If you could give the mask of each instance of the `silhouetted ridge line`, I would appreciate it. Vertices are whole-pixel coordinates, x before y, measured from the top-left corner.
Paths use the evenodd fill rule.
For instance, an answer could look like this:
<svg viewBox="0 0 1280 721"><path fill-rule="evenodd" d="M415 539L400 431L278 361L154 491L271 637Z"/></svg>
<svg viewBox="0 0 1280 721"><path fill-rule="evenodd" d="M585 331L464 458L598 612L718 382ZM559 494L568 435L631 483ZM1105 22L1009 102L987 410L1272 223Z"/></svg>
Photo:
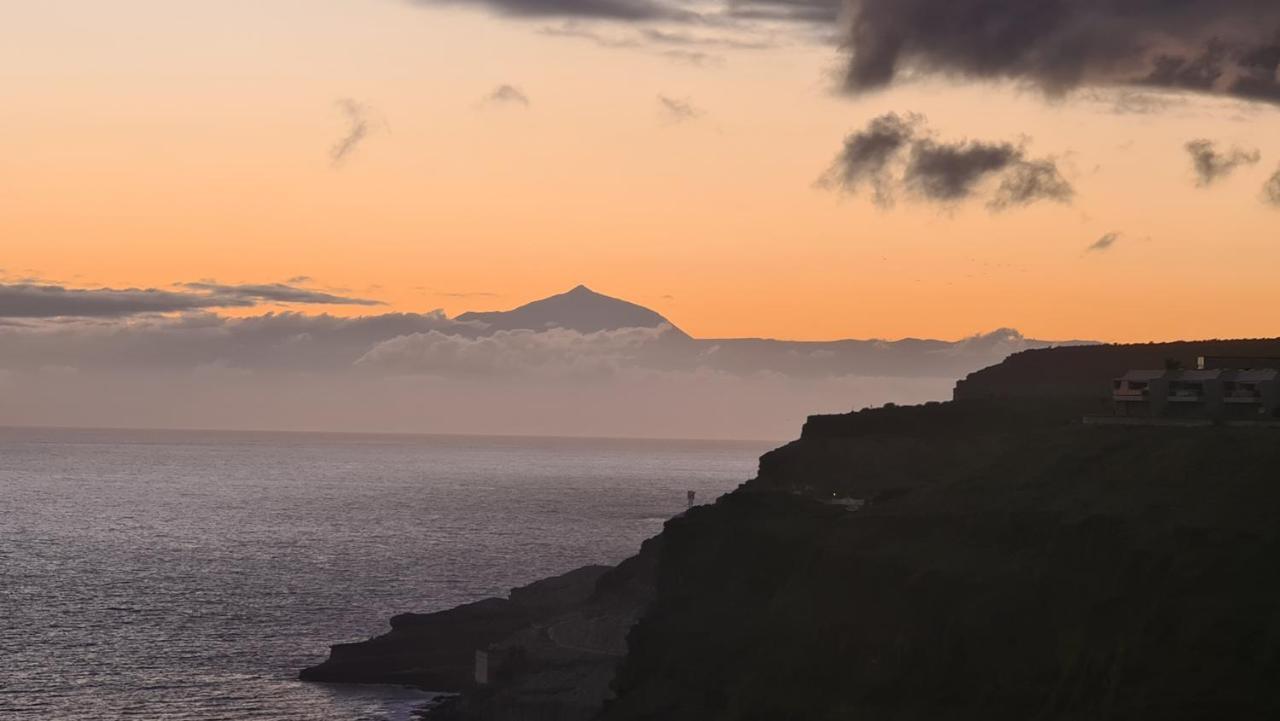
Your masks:
<svg viewBox="0 0 1280 721"><path fill-rule="evenodd" d="M669 336L688 339L686 334L663 316L642 306L595 292L583 285L578 285L570 291L528 303L508 311L468 312L460 315L455 319L462 322L481 322L491 331L516 330L529 330L540 331L558 327L583 333L590 333L623 328L655 328L667 325L671 327Z"/></svg>

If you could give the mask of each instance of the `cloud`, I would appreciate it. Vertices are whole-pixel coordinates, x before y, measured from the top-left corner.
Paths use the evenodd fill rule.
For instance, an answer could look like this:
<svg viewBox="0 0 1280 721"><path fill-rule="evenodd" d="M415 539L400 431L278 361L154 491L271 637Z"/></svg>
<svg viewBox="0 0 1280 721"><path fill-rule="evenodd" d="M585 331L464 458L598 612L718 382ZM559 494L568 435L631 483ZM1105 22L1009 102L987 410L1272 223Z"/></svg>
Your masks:
<svg viewBox="0 0 1280 721"><path fill-rule="evenodd" d="M1069 203L1075 194L1074 188L1061 173L1055 162L1046 159L1020 160L1014 163L1008 172L1003 177L994 197L988 204L992 209L999 210L1031 204L1040 200L1049 200L1062 203Z"/></svg>
<svg viewBox="0 0 1280 721"><path fill-rule="evenodd" d="M194 369L217 369L228 372L345 374L354 371L464 378L605 377L614 374L711 371L749 377L764 373L790 378L818 379L852 375L953 378L1002 360L1009 347L1020 349L1045 346L1009 330L978 336L959 343L925 340L804 342L761 340L691 340L665 326L582 332L560 328L493 331L481 322L458 321L438 310L428 313L389 313L349 318L287 311L233 319L202 311L173 316L86 317L0 326L0 367L27 371L46 366L76 367L88 372L188 372Z"/></svg>
<svg viewBox="0 0 1280 721"><path fill-rule="evenodd" d="M181 287L205 293L212 297L286 304L321 304L369 306L384 305L381 301L353 297L341 296L321 291L299 287L288 283L228 285L202 281L179 284Z"/></svg>
<svg viewBox="0 0 1280 721"><path fill-rule="evenodd" d="M1252 165L1261 161L1261 153L1257 150L1248 150L1236 147L1226 151L1219 151L1214 142L1206 139L1198 139L1187 142L1184 147L1191 157L1197 178L1197 186L1206 187L1218 180L1228 176L1241 165Z"/></svg>
<svg viewBox="0 0 1280 721"><path fill-rule="evenodd" d="M728 9L731 16L742 20L769 21L785 21L824 25L835 25L839 19L843 3L839 0L729 0Z"/></svg>
<svg viewBox="0 0 1280 721"><path fill-rule="evenodd" d="M884 87L914 73L980 80L1012 80L1034 85L1053 95L1082 85L1100 87L1121 85L1172 88L1280 102L1280 4L1266 0L1079 0L849 0L846 42L850 56L844 83L850 91L861 92ZM797 2L805 7L829 8L829 1Z"/></svg>
<svg viewBox="0 0 1280 721"><path fill-rule="evenodd" d="M13 284L0 284L0 317L29 319L73 317L90 318L118 318L137 314L184 312L213 308L248 307L255 305L255 301L249 298L217 297L209 294L133 288L121 289L104 288L96 289L76 289L48 284L17 283Z"/></svg>
<svg viewBox="0 0 1280 721"><path fill-rule="evenodd" d="M698 67L717 66L723 64L724 58L718 55L699 51L673 49L662 52L661 56L677 63Z"/></svg>
<svg viewBox="0 0 1280 721"><path fill-rule="evenodd" d="M636 48L641 46L640 41L633 37L626 37L606 35L573 22L567 22L561 25L544 27L537 30L540 34L552 37L573 38L587 40L601 47L616 49L617 48Z"/></svg>
<svg viewBox="0 0 1280 721"><path fill-rule="evenodd" d="M650 29L644 29L626 34L606 34L574 22L567 22L560 25L540 28L538 32L546 36L581 39L606 49L624 49L652 53L675 62L701 67L722 64L723 58L719 55L707 52L699 47L750 48L764 45L763 41L751 40L735 40L731 38L706 38Z"/></svg>
<svg viewBox="0 0 1280 721"><path fill-rule="evenodd" d="M450 320L441 310L428 313L396 313L350 318L292 312L270 313L243 318L227 318L203 312L177 316L138 316L109 318L80 315L80 319L7 327L0 324L0 345L5 351L0 363L10 368L31 368L52 364L108 371L146 372L156 370L188 370L202 366L266 371L309 372L347 370L375 344L400 336L436 330L462 336L480 334L479 326Z"/></svg>
<svg viewBox="0 0 1280 721"><path fill-rule="evenodd" d="M1176 106L1185 105L1187 100L1173 93L1130 89L1092 90L1082 96L1088 101L1105 105L1111 113L1118 115L1153 115L1162 113Z"/></svg>
<svg viewBox="0 0 1280 721"><path fill-rule="evenodd" d="M522 330L499 331L487 336L470 338L433 330L400 337L378 344L356 362L356 366L398 373L418 373L440 376L555 376L608 376L623 368L637 365L637 357L647 345L660 341L671 329L670 325L653 328L627 328L586 333L560 328L542 331Z"/></svg>
<svg viewBox="0 0 1280 721"><path fill-rule="evenodd" d="M332 166L337 167L345 163L371 133L373 128L369 118L370 112L368 107L352 99L344 98L335 102L337 106L345 116L347 121L347 128L343 136L331 146L329 154Z"/></svg>
<svg viewBox="0 0 1280 721"><path fill-rule="evenodd" d="M970 141L951 143L939 143L925 138L913 146L904 178L906 186L925 199L942 202L965 200L972 196L980 182L1011 167L1021 157L1021 151L1013 144Z"/></svg>
<svg viewBox="0 0 1280 721"><path fill-rule="evenodd" d="M0 424L21 424L411 432L568 434L751 438L793 435L807 414L894 403L947 399L955 379L1024 348L1044 346L1010 330L981 335L955 343L922 340L798 343L764 340L691 340L662 328L625 328L586 333L562 329L490 331L481 324L460 322L439 311L417 314L393 313L354 318L288 312L233 319L199 311L182 315L53 320L0 327L0 382L5 388Z"/></svg>
<svg viewBox="0 0 1280 721"><path fill-rule="evenodd" d="M281 283L258 285L228 285L206 282L178 284L182 291L132 288L123 289L103 288L92 289L70 288L56 283L0 283L0 319L119 318L148 314L178 313L230 308L246 308L268 303L336 304L349 305L380 305L378 301L340 296Z"/></svg>
<svg viewBox="0 0 1280 721"><path fill-rule="evenodd" d="M1263 186L1263 195L1264 201L1275 207L1280 208L1280 169L1278 169Z"/></svg>
<svg viewBox="0 0 1280 721"><path fill-rule="evenodd" d="M485 97L484 102L491 105L519 105L527 108L532 104L528 97L522 90L515 86L507 84L501 84Z"/></svg>
<svg viewBox="0 0 1280 721"><path fill-rule="evenodd" d="M1011 143L977 141L941 142L930 136L925 117L915 114L901 115L890 113L871 120L866 128L846 137L842 150L819 181L819 186L855 193L865 185L871 186L874 202L883 207L891 206L899 190L904 190L916 198L937 203L955 203L973 198L992 179L1000 181L987 205L993 210L1002 210L1046 200L1066 203L1072 199L1074 191L1053 160L1028 158L1023 147Z"/></svg>
<svg viewBox="0 0 1280 721"><path fill-rule="evenodd" d="M865 129L846 136L843 148L820 183L827 187L837 187L847 192L856 192L864 183L872 186L876 203L884 207L892 204L895 184L891 173L893 164L914 140L919 129L926 122L923 116L912 114L900 116L894 112L873 119Z"/></svg>
<svg viewBox="0 0 1280 721"><path fill-rule="evenodd" d="M698 19L698 14L672 3L666 3L655 0L413 0L416 4L429 5L441 5L468 2L507 15L522 17L554 17L628 21L653 21L657 20L690 22Z"/></svg>
<svg viewBox="0 0 1280 721"><path fill-rule="evenodd" d="M734 50L761 50L773 47L773 43L757 38L738 38L726 36L713 36L674 32L653 28L644 28L639 31L642 38L654 44L680 47L711 48Z"/></svg>
<svg viewBox="0 0 1280 721"><path fill-rule="evenodd" d="M948 345L937 352L941 354L956 357L974 359L1004 357L1032 348L1043 347L1044 343L1028 339L1018 330L1011 328L999 328L989 332L971 335Z"/></svg>
<svg viewBox="0 0 1280 721"><path fill-rule="evenodd" d="M1120 234L1116 232L1110 232L1105 234L1086 248L1086 252L1105 252L1111 249L1120 238Z"/></svg>
<svg viewBox="0 0 1280 721"><path fill-rule="evenodd" d="M694 106L690 100L675 98L660 94L657 98L660 108L665 118L674 123L686 122L697 119L703 115L704 111Z"/></svg>

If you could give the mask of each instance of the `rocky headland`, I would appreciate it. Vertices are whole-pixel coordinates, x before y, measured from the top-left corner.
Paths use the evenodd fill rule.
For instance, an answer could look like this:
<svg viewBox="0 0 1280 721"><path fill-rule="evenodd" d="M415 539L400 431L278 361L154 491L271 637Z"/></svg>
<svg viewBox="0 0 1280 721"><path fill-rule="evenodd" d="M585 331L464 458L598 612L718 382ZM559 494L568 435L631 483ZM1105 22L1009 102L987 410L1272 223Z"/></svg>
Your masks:
<svg viewBox="0 0 1280 721"><path fill-rule="evenodd" d="M635 721L821 719L1261 719L1280 718L1280 447L1280 430L1272 428L1115 427L1082 424L1081 416L1101 409L1110 378L1128 369L1197 354L1280 355L1280 341L1048 349L1021 353L960 383L954 402L810 418L799 439L762 457L757 477L715 502L673 518L637 555L613 569L588 568L513 591L510 596L424 616L397 616L390 633L362 644L335 646L328 662L302 673L305 679L405 683L462 694L436 713L440 718Z"/></svg>

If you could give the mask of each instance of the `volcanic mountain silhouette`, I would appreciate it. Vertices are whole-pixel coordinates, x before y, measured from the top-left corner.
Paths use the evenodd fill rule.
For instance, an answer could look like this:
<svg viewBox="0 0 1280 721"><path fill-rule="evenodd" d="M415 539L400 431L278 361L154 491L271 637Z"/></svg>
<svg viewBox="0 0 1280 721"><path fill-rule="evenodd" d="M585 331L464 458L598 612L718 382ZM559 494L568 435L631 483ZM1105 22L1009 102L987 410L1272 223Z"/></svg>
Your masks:
<svg viewBox="0 0 1280 721"><path fill-rule="evenodd" d="M672 328L666 335L684 338L689 337L662 315L636 304L595 292L583 285L579 285L570 291L528 303L509 311L466 312L454 319L463 322L479 322L485 324L487 331L526 330L540 331L558 327L583 333L589 333L626 328L653 328L667 325Z"/></svg>

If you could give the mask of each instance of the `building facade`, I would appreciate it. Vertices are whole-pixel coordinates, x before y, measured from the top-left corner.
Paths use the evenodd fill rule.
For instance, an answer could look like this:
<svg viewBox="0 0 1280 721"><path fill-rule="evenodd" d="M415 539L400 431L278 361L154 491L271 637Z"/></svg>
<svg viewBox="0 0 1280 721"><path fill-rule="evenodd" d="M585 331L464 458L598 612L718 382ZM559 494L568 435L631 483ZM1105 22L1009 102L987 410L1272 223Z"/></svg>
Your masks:
<svg viewBox="0 0 1280 721"><path fill-rule="evenodd" d="M1274 361L1278 367L1210 367L1218 364L1203 358L1196 370L1133 370L1114 380L1112 386L1112 399L1116 415L1126 417L1172 418L1201 418L1231 420L1269 420L1280 418L1280 361ZM1248 359L1231 359L1243 366Z"/></svg>

